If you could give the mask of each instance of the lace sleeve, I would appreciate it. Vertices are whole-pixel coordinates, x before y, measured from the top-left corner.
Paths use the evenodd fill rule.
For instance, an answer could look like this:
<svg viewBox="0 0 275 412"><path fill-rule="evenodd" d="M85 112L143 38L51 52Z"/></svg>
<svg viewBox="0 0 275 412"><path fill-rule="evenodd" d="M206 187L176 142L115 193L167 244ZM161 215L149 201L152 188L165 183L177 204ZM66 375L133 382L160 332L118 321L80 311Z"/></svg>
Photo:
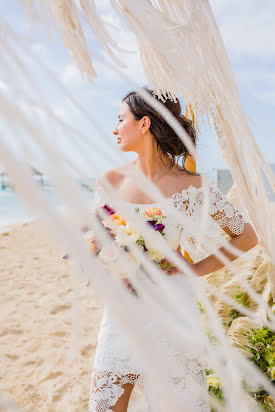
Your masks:
<svg viewBox="0 0 275 412"><path fill-rule="evenodd" d="M207 203L208 215L231 237L239 235L243 232L245 223L248 223L243 216L226 197L214 184L209 184L205 191L203 187L197 188L192 186L187 189L173 195L172 198L173 205L185 216L192 218L193 221L199 224L203 206ZM182 228L185 228L186 221L183 221Z"/></svg>
<svg viewBox="0 0 275 412"><path fill-rule="evenodd" d="M208 190L209 214L216 223L228 234L232 237L240 235L244 230L244 226L247 222L240 211L237 210L234 206L218 188L214 185L210 185Z"/></svg>

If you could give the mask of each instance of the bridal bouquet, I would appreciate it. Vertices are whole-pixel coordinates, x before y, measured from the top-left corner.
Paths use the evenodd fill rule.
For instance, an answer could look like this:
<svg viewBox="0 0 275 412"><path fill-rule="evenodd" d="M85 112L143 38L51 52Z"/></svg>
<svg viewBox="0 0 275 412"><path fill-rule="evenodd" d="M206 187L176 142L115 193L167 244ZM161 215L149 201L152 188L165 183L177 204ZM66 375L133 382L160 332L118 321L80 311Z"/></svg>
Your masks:
<svg viewBox="0 0 275 412"><path fill-rule="evenodd" d="M112 235L116 244L127 252L129 251L127 245L127 237L130 237L143 251L148 256L150 260L156 263L161 269L166 270L174 267L174 265L166 260L164 255L157 250L150 244L149 240L145 240L143 236L137 232L130 223L125 221L124 218L117 214L115 212L109 205L105 204L102 207L110 216L113 222L117 225L119 230L114 233L104 220L101 222L104 226ZM160 235L165 237L165 220L168 216L163 215L162 211L156 207L147 207L141 216L143 217L147 224L151 225L155 231L157 231ZM83 238L89 243L93 252L98 254L99 252L96 245L93 232L87 229L84 232ZM130 258L136 263L136 259L132 254L129 254ZM68 259L70 255L66 254L62 259ZM136 213L139 213L139 208L135 208Z"/></svg>
<svg viewBox="0 0 275 412"><path fill-rule="evenodd" d="M157 264L163 269L165 270L173 267L174 265L166 261L165 256L162 254L152 246L151 246L149 241L144 239L144 237L136 231L130 223L125 221L122 217L115 213L115 212L109 205L105 204L103 208L111 217L112 221L120 227L117 233L114 237L114 240L116 244L128 252L127 243L127 238L128 236L144 251L151 261L155 262ZM162 211L156 207L147 207L141 216L143 217L147 224L151 225L155 231L157 231L160 235L165 237L165 220L168 216L163 215ZM135 212L139 213L139 208L135 208ZM133 256L130 257L134 260Z"/></svg>

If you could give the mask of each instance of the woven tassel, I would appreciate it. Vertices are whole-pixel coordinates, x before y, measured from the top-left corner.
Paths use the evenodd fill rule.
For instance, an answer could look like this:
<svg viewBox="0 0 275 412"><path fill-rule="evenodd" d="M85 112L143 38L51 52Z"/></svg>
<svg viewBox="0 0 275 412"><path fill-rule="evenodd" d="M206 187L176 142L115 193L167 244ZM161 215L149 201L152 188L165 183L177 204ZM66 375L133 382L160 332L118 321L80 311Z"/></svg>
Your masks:
<svg viewBox="0 0 275 412"><path fill-rule="evenodd" d="M89 50L78 15L78 10L73 0L45 0L48 6L49 11L56 26L56 28L61 38L65 45L71 52L77 66L82 74L85 73L89 81L93 83L96 73L91 60Z"/></svg>
<svg viewBox="0 0 275 412"><path fill-rule="evenodd" d="M248 340L249 333L254 329L259 329L263 326L261 323L246 317L239 317L238 319L234 320L231 326L228 331L227 335L231 343L241 351L245 356L250 357L252 356L250 349L250 344Z"/></svg>

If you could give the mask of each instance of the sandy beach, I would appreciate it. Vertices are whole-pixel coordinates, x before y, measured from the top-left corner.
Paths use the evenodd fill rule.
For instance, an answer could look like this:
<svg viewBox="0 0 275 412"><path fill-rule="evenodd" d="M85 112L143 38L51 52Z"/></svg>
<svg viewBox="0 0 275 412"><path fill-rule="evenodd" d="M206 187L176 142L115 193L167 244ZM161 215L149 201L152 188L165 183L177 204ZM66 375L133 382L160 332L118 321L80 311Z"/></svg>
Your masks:
<svg viewBox="0 0 275 412"><path fill-rule="evenodd" d="M1 318L0 341L1 364L0 373L0 389L14 398L19 406L27 411L49 411L53 412L76 411L86 411L89 393L90 377L97 340L97 335L102 313L102 304L98 302L92 287L86 287L85 280L81 281L79 290L80 302L80 333L76 352L77 358L72 366L68 361L70 351L72 328L72 303L73 295L68 263L61 258L64 252L41 222L33 222L15 226L3 231L0 237L1 276L0 281L0 314Z"/></svg>
<svg viewBox="0 0 275 412"><path fill-rule="evenodd" d="M88 411L90 380L97 341L97 336L103 311L103 303L96 294L92 286L87 287L85 279L81 280L79 286L79 333L75 350L76 359L73 363L69 362L72 334L72 310L73 294L69 262L62 259L64 251L42 223L38 221L33 221L2 230L0 236L0 260L1 264L0 293L0 393L5 393L14 399L19 407L28 412L81 412ZM137 387L132 396L129 407L130 412L146 411L145 399L139 397L139 391Z"/></svg>

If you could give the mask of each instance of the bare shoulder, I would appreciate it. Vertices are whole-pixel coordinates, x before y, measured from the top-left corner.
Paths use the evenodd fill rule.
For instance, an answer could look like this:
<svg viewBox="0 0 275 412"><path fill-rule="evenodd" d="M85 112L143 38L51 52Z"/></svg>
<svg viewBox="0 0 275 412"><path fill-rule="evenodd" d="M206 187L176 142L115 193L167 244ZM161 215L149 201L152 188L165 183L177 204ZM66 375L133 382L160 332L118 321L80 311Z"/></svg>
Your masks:
<svg viewBox="0 0 275 412"><path fill-rule="evenodd" d="M128 169L131 165L132 163L130 162L128 163L123 165L116 168L110 169L105 172L100 178L99 180L104 184L104 180L106 179L114 188L116 188L121 185L125 177L126 173Z"/></svg>
<svg viewBox="0 0 275 412"><path fill-rule="evenodd" d="M185 171L180 171L177 178L178 180L178 185L179 185L181 189L186 189L191 186L195 187L196 188L200 188L202 185L202 179L201 175L197 174L189 173Z"/></svg>
<svg viewBox="0 0 275 412"><path fill-rule="evenodd" d="M202 184L202 179L201 175L197 174L195 175L193 175L192 178L192 185L197 188L200 188L201 187L203 183Z"/></svg>

